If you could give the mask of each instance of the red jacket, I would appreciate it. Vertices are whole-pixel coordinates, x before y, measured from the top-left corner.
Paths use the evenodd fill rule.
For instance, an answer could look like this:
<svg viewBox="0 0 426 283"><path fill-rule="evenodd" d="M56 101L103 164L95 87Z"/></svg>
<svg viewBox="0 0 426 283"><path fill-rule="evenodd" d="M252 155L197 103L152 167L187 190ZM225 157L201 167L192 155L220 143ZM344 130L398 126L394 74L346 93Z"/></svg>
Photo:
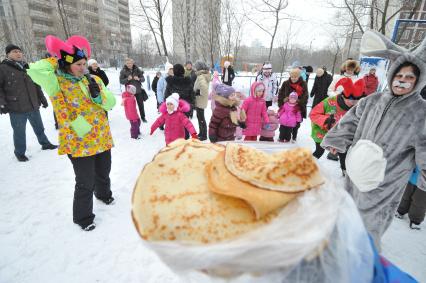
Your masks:
<svg viewBox="0 0 426 283"><path fill-rule="evenodd" d="M366 95L369 95L377 91L377 88L379 83L378 78L376 75L371 74L367 74L364 76L365 86L365 91Z"/></svg>
<svg viewBox="0 0 426 283"><path fill-rule="evenodd" d="M166 145L172 142L177 139L181 138L185 138L185 127L191 135L196 133L195 129L193 125L189 119L185 116L184 112L189 112L190 108L189 104L185 100L180 99L178 109L171 114L167 112L166 102L160 105L159 110L162 114L153 124L151 127L151 133L155 131L158 127L164 124L165 128L164 132L165 136Z"/></svg>
<svg viewBox="0 0 426 283"><path fill-rule="evenodd" d="M131 121L138 120L139 118L138 113L136 107L136 100L135 96L128 92L123 92L122 97L122 104L124 107L126 118Z"/></svg>

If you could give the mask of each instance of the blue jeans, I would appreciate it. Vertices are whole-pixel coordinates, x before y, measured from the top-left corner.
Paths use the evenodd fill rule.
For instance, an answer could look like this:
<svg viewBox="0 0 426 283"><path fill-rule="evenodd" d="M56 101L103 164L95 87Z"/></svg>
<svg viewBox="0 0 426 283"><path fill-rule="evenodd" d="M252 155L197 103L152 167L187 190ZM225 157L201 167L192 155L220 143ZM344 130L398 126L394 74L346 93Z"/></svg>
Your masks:
<svg viewBox="0 0 426 283"><path fill-rule="evenodd" d="M13 129L13 136L15 151L14 149L15 155L24 155L26 150L26 125L28 119L37 137L38 141L40 145L46 145L50 143L44 132L44 127L41 118L39 110L34 111L22 113L9 113L11 125Z"/></svg>

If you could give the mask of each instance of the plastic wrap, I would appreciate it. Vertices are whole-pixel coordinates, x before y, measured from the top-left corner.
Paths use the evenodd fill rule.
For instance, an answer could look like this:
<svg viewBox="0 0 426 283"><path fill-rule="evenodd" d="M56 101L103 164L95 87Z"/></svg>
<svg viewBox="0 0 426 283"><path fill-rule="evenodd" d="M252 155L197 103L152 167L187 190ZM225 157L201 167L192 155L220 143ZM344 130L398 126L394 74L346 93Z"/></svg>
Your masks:
<svg viewBox="0 0 426 283"><path fill-rule="evenodd" d="M169 267L181 276L184 282L367 282L371 282L373 275L373 269L374 259L368 236L354 203L348 194L341 188L337 188L334 183L328 181L318 189L309 190L287 205L272 222L258 229L231 240L209 245L197 245L175 242L152 242L144 241L144 244L154 251Z"/></svg>

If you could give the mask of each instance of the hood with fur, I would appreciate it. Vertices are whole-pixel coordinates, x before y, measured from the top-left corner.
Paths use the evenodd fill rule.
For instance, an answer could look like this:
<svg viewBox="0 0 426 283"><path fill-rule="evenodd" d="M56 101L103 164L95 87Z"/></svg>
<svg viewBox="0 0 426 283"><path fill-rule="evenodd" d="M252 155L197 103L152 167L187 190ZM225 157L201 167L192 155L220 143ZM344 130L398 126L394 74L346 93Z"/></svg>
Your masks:
<svg viewBox="0 0 426 283"><path fill-rule="evenodd" d="M250 92L250 96L255 99L257 99L257 97L255 97L255 88L256 90L257 86L262 85L264 86L263 82L255 82L251 85ZM259 98L265 98L265 92L267 91L264 91L262 96Z"/></svg>

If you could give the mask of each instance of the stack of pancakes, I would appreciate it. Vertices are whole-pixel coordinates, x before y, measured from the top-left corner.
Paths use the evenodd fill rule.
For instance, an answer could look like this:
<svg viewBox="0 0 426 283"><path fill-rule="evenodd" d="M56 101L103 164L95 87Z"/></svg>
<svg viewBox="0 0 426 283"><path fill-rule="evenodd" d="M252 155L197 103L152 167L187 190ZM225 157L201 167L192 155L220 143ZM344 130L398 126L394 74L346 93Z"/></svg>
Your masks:
<svg viewBox="0 0 426 283"><path fill-rule="evenodd" d="M196 140L178 140L163 149L145 166L138 179L133 193L132 204L132 217L137 230L143 239L151 241L176 241L190 243L215 243L234 238L266 224L273 220L284 206L304 191L321 185L324 181L308 149L298 148L273 154L268 154L251 147L230 143L224 145L202 143Z"/></svg>

